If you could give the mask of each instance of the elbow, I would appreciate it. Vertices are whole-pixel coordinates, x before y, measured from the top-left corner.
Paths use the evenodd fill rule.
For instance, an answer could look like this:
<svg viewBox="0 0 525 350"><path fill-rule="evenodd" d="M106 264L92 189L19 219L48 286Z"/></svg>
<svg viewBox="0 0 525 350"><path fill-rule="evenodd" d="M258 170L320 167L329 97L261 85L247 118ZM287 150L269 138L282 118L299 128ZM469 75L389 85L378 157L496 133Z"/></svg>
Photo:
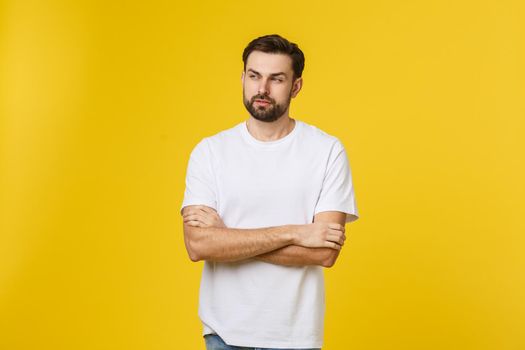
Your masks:
<svg viewBox="0 0 525 350"><path fill-rule="evenodd" d="M334 266L339 254L339 251L334 250L330 248L329 247L329 251L326 257L322 260L322 264L321 265L326 268L330 268Z"/></svg>
<svg viewBox="0 0 525 350"><path fill-rule="evenodd" d="M335 262L335 260L331 259L327 259L323 260L323 261L321 265L326 268L330 268L330 267L334 266Z"/></svg>
<svg viewBox="0 0 525 350"><path fill-rule="evenodd" d="M199 256L189 253L189 257L192 262L197 262L202 260Z"/></svg>
<svg viewBox="0 0 525 350"><path fill-rule="evenodd" d="M203 260L202 254L200 254L197 243L196 242L195 235L195 231L190 228L190 227L185 225L184 228L184 238L186 249L189 259L193 262L197 262Z"/></svg>
<svg viewBox="0 0 525 350"><path fill-rule="evenodd" d="M191 261L193 262L197 262L203 260L200 256L201 255L198 255L196 251L189 249L187 249L188 256Z"/></svg>

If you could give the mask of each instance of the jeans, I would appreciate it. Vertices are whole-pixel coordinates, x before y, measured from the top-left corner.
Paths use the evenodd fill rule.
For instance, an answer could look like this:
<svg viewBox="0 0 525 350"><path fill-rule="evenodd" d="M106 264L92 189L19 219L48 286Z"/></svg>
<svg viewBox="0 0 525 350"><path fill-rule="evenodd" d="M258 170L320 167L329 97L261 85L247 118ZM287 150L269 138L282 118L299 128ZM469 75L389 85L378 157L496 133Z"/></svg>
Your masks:
<svg viewBox="0 0 525 350"><path fill-rule="evenodd" d="M243 347L239 346L232 346L228 345L223 341L221 337L216 334L205 334L204 337L206 345L206 350L322 350L319 348L297 349L285 349L281 348L277 349L265 348Z"/></svg>

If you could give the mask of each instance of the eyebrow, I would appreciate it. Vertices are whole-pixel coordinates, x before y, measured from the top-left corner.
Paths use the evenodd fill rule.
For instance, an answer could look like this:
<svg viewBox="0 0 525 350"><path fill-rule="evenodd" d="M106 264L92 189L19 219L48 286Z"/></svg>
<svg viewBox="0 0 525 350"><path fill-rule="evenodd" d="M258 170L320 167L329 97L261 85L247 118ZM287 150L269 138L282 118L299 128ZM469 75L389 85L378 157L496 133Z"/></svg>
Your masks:
<svg viewBox="0 0 525 350"><path fill-rule="evenodd" d="M286 78L286 73L282 72L277 72L279 73L273 73L269 75L272 77L282 75L284 75ZM252 72L260 76L262 75L258 72L250 68L247 70L250 72Z"/></svg>

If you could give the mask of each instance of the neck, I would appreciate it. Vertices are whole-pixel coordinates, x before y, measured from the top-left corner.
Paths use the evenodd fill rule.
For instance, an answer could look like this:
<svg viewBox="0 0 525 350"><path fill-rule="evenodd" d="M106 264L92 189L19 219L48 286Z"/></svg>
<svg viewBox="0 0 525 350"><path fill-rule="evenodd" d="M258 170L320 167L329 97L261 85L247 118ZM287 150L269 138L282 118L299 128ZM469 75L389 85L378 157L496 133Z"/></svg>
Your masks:
<svg viewBox="0 0 525 350"><path fill-rule="evenodd" d="M251 116L246 122L247 127L250 134L256 139L260 141L274 141L282 138L289 134L293 130L295 126L295 120L286 115L273 122L263 122L256 119Z"/></svg>

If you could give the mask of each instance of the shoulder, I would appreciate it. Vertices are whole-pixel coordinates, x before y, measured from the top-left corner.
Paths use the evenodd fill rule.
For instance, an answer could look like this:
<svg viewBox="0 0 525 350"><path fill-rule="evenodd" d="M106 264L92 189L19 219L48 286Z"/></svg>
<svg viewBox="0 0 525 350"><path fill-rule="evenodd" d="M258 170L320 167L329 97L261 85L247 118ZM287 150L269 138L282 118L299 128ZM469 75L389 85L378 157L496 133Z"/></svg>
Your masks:
<svg viewBox="0 0 525 350"><path fill-rule="evenodd" d="M336 152L340 151L345 148L339 138L326 132L315 126L301 121L302 125L302 137L305 143L312 145L314 147L324 149L330 152Z"/></svg>
<svg viewBox="0 0 525 350"><path fill-rule="evenodd" d="M203 142L212 148L219 147L222 145L237 141L240 139L241 134L241 130L243 123L241 122L227 129L223 130L211 135L204 138L201 142Z"/></svg>
<svg viewBox="0 0 525 350"><path fill-rule="evenodd" d="M220 147L233 141L237 140L240 133L240 127L242 127L242 123L239 123L234 126L203 138L195 146L193 152L200 154L207 154Z"/></svg>

